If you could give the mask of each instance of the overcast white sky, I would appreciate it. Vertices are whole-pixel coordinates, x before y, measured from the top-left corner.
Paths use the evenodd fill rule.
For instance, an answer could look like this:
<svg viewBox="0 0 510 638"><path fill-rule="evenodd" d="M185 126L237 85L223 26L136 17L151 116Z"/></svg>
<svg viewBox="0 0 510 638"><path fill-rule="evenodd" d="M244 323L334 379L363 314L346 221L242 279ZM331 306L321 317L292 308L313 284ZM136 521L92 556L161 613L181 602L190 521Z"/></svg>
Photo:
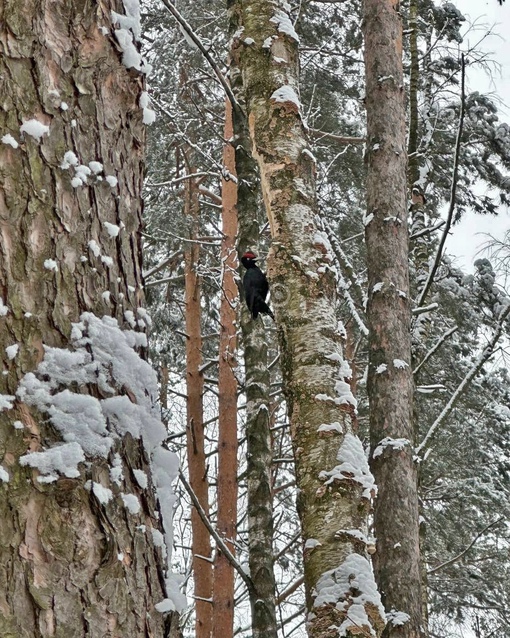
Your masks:
<svg viewBox="0 0 510 638"><path fill-rule="evenodd" d="M495 34L484 41L484 49L493 53L493 58L500 66L495 70L491 79L482 72L471 72L468 77L469 90L496 93L501 101L500 120L510 123L510 0L500 6L497 0L457 0L456 5L470 21L478 26L477 30L467 35L466 42L472 44L479 40L483 32L480 27L491 28ZM510 229L510 212L502 208L497 218L469 215L456 226L447 244L447 252L457 256L459 266L463 266L471 271L471 264L481 246L488 239L481 234L490 233L502 238L505 232Z"/></svg>

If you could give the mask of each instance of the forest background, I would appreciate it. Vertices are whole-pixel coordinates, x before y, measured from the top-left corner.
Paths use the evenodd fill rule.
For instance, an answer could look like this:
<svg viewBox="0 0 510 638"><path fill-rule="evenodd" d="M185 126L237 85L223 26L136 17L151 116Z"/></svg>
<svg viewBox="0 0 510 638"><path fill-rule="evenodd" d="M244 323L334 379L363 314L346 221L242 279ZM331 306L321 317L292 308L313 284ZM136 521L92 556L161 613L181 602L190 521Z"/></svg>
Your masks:
<svg viewBox="0 0 510 638"><path fill-rule="evenodd" d="M508 240L499 234L469 268L448 254L451 236L466 218L491 231L510 201L510 131L499 95L478 91L479 77L499 77L489 26L468 20L453 2L354 0L187 2L121 0L0 7L1 179L0 351L4 362L0 400L1 579L0 634L7 636L251 636L255 638L369 636L389 638L510 636L507 602L510 598L510 404L508 364ZM268 275L276 320L251 318L245 306L239 257L254 249Z"/></svg>

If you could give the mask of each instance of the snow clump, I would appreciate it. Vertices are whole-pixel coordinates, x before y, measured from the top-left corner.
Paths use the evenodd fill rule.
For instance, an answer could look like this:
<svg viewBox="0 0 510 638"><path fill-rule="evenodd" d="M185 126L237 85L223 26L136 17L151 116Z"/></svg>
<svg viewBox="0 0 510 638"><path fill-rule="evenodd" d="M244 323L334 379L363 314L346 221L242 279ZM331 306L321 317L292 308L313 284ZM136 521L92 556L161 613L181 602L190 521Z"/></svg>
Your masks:
<svg viewBox="0 0 510 638"><path fill-rule="evenodd" d="M30 119L22 124L20 128L20 132L29 135L38 141L40 141L43 136L49 134L49 126L46 125L40 122L36 119Z"/></svg>

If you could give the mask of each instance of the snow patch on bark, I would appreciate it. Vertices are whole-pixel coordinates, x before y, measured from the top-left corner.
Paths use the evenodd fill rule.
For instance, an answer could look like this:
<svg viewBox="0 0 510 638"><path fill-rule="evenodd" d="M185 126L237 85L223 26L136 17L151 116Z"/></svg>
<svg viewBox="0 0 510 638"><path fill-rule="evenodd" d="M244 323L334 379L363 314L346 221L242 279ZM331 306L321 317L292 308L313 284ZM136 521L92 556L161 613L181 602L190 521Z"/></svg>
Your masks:
<svg viewBox="0 0 510 638"><path fill-rule="evenodd" d="M380 441L378 445L374 450L372 457L374 459L382 455L385 449L390 448L393 450L398 451L402 450L408 445L410 446L411 444L409 440L405 438L394 439L390 437L387 437Z"/></svg>
<svg viewBox="0 0 510 638"><path fill-rule="evenodd" d="M397 611L394 609L386 613L387 622L392 624L394 626L401 626L410 621L410 615L406 613L401 611Z"/></svg>
<svg viewBox="0 0 510 638"><path fill-rule="evenodd" d="M273 92L270 98L272 100L276 103L290 103L294 104L299 112L301 112L301 105L300 100L295 90L292 86L288 85L284 85L279 88Z"/></svg>
<svg viewBox="0 0 510 638"><path fill-rule="evenodd" d="M296 42L299 43L300 40L298 35L294 28L289 16L285 12L278 9L275 14L269 21L276 24L279 32L285 34Z"/></svg>
<svg viewBox="0 0 510 638"><path fill-rule="evenodd" d="M337 454L338 465L331 470L327 471L322 471L319 476L320 480L325 480L326 485L330 484L336 481L350 480L359 483L363 488L363 497L369 499L375 495L377 491L375 480L369 468L368 462L360 440L355 434L347 433L344 438Z"/></svg>
<svg viewBox="0 0 510 638"><path fill-rule="evenodd" d="M20 465L36 468L42 474L40 482L54 482L59 474L73 478L80 477L80 464L94 458L107 458L117 441L129 433L136 439L142 439L147 453L151 460L153 482L159 503L167 547L168 569L166 576L167 598L160 604L163 610L175 609L181 611L186 605L186 600L179 590L180 579L170 569L171 562L173 511L176 499L173 489L179 466L177 455L161 446L167 435L157 407L158 386L156 374L152 367L137 354L136 348L146 342L145 335L129 330L121 330L116 319L106 316L101 319L90 313L83 313L79 323L73 324L71 335L71 349L45 347L44 358L35 372L27 374L20 383L16 394L19 400L47 414L53 426L61 435L63 442L41 451L26 454L20 458ZM100 503L106 506L112 499L119 498L132 515L138 514L141 507L136 494L121 494L115 497L109 488L94 482L90 487ZM119 487L123 478L122 458L115 453L109 479ZM107 396L101 399L68 388L97 387L99 396ZM139 487L148 486L148 476L138 469L134 475ZM0 408L12 409L13 396L0 396Z"/></svg>
<svg viewBox="0 0 510 638"><path fill-rule="evenodd" d="M12 146L14 149L18 148L19 144L11 134L5 134L1 139L2 143L8 145Z"/></svg>
<svg viewBox="0 0 510 638"><path fill-rule="evenodd" d="M3 466L0 466L0 481L7 483L9 482L10 478L8 473Z"/></svg>
<svg viewBox="0 0 510 638"><path fill-rule="evenodd" d="M43 136L49 134L49 126L46 125L40 122L36 119L31 119L24 122L20 128L20 132L29 135L38 141L40 141Z"/></svg>
<svg viewBox="0 0 510 638"><path fill-rule="evenodd" d="M386 617L373 575L370 564L366 558L357 554L350 554L339 567L328 571L321 575L313 592L314 600L313 607L317 609L324 605L334 606L341 612L342 622L334 628L338 631L338 636L347 636L355 627L358 633L361 628L365 629L371 636L377 636L370 617L374 614L371 608L376 609L381 618Z"/></svg>

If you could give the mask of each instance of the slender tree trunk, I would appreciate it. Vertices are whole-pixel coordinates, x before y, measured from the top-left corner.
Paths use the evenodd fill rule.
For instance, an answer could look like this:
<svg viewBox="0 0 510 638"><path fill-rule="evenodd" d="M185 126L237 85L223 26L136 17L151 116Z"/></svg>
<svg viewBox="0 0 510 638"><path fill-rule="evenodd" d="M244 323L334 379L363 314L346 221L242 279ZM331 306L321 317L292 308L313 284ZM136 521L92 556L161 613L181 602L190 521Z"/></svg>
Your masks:
<svg viewBox="0 0 510 638"><path fill-rule="evenodd" d="M402 65L402 29L397 0L365 0L364 14L367 124L367 214L366 237L369 296L367 311L369 326L369 364L368 391L370 404L371 464L379 489L374 512L375 534L377 541L373 562L377 580L388 616L388 623L383 636L415 638L421 635L421 596L417 485L416 468L413 461L414 436L413 427L413 384L411 362L410 309L406 191L405 104Z"/></svg>
<svg viewBox="0 0 510 638"><path fill-rule="evenodd" d="M419 128L418 117L418 104L419 70L418 32L417 15L417 0L410 0L409 13L409 47L411 63L410 68L409 107L408 163L408 174L410 189L419 179L419 160L417 156L418 144L418 132Z"/></svg>
<svg viewBox="0 0 510 638"><path fill-rule="evenodd" d="M177 632L173 616L165 617L154 608L165 597L161 529L148 456L163 452L159 445L166 435L151 402L157 398L156 377L136 351L144 347L147 318L143 308L140 250L143 129L140 104L143 76L123 66L110 11L124 12L116 1L99 3L81 2L51 3L28 2L0 3L0 294L0 356L2 363L0 429L0 636L8 638L65 636L71 638L122 636L163 638ZM139 422L147 425L142 439Z"/></svg>
<svg viewBox="0 0 510 638"><path fill-rule="evenodd" d="M218 466L217 491L217 531L224 539L231 553L235 555L234 543L236 534L238 489L237 480L237 452L238 448L237 431L237 382L234 373L236 346L236 324L238 293L235 277L237 262L237 256L235 247L237 231L237 187L235 175L235 151L232 142L233 135L232 108L227 99L224 136L226 141L224 149L223 163L231 178L224 178L222 184L222 247L221 256L223 276L222 281L222 296L220 306L220 336L218 386L219 406ZM214 567L213 614L213 636L228 638L233 637L234 607L234 568L217 548Z"/></svg>
<svg viewBox="0 0 510 638"><path fill-rule="evenodd" d="M352 432L351 418L355 401L344 378L350 376L342 357L336 310L336 281L330 265L332 256L327 236L318 231L315 219L318 211L315 193L315 164L308 147L299 99L297 37L285 5L264 0L240 0L231 4L231 11L241 27L234 39L233 56L241 71L253 153L259 166L263 196L273 241L269 272L272 298L278 324L284 386L291 426L299 492L298 507L304 539L304 563L309 635L315 638L333 636L339 631L348 636L373 628L377 634L382 628L381 606L364 552L366 543L366 515L373 486L360 441ZM365 595L363 604L356 606L361 615L350 613L354 592L351 575L357 577Z"/></svg>
<svg viewBox="0 0 510 638"><path fill-rule="evenodd" d="M199 263L199 243L193 241L198 235L197 231L199 210L198 190L194 179L187 179L185 187L186 191L185 210L187 217L190 221L190 239L185 248L186 356L187 417L187 453L190 484L204 511L209 515L209 488L206 463L204 439L203 404L204 380L200 368L202 364L201 303L201 290L200 277L197 271ZM212 629L212 589L213 585L210 537L195 508L192 505L192 560L196 616L195 628L196 638L210 638ZM191 174L196 171L188 167Z"/></svg>
<svg viewBox="0 0 510 638"><path fill-rule="evenodd" d="M253 587L250 592L251 620L253 638L277 638L275 583L273 552L273 497L271 487L272 451L269 413L270 397L270 376L268 366L267 338L262 318L254 322L243 300L240 313L245 369L247 467L246 471L247 491L249 566ZM233 113L235 158L238 183L238 219L239 225L238 250L241 255L248 249L256 249L259 243L262 220L258 168L251 154L251 143L245 117L240 108L234 108ZM239 102L244 101L240 69L235 58L231 61L230 76L232 88ZM235 32L238 27L235 13L231 22L231 31Z"/></svg>

